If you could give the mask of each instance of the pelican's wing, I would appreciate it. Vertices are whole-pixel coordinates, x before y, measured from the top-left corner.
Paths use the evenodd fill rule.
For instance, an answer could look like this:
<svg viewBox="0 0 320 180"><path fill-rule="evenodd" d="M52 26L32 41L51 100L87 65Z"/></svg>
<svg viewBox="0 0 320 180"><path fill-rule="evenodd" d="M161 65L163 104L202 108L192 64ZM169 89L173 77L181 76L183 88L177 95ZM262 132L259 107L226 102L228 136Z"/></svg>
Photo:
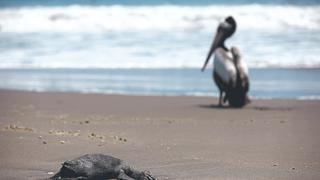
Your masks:
<svg viewBox="0 0 320 180"><path fill-rule="evenodd" d="M241 74L240 76L242 80L242 85L245 89L246 92L250 91L249 90L249 77L247 63L246 65L245 61L241 60L239 64L239 70L241 71L240 75Z"/></svg>
<svg viewBox="0 0 320 180"><path fill-rule="evenodd" d="M233 57L234 62L237 67L238 71L239 70L241 81L242 87L246 89L247 92L249 89L249 73L247 64L242 58L242 56L239 49L235 47L232 47L231 50Z"/></svg>
<svg viewBox="0 0 320 180"><path fill-rule="evenodd" d="M249 76L248 67L246 63L242 58L242 56L239 49L236 47L232 47L231 50L233 57L234 62L237 58L238 61L237 66L241 72L243 72L247 77Z"/></svg>
<svg viewBox="0 0 320 180"><path fill-rule="evenodd" d="M224 50L225 49L219 48L215 50L214 65L214 71L222 80L225 84L234 83L236 80L236 69L234 65L231 53Z"/></svg>

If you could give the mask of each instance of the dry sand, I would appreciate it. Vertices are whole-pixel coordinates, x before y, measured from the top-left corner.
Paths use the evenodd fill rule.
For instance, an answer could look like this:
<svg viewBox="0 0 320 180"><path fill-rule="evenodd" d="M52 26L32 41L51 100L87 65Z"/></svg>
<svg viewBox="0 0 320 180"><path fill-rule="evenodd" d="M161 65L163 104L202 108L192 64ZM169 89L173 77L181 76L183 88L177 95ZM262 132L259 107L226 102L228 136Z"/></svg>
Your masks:
<svg viewBox="0 0 320 180"><path fill-rule="evenodd" d="M217 99L209 97L178 97L132 96L88 94L64 93L42 93L1 90L0 95L0 179L41 179L50 177L53 172L57 172L63 161L88 153L101 153L115 156L124 160L138 169L148 170L159 179L303 179L320 179L320 101L282 100L254 100L252 104L242 109L220 108L215 106Z"/></svg>

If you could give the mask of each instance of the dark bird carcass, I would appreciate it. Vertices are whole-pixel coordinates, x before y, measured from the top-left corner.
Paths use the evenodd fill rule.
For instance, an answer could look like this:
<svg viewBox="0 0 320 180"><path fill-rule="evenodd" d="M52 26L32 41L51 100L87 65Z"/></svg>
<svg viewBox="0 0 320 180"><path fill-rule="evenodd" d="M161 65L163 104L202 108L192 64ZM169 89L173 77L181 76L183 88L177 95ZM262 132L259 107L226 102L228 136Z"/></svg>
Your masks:
<svg viewBox="0 0 320 180"><path fill-rule="evenodd" d="M62 166L59 172L49 179L54 180L103 180L107 179L128 180L156 180L149 173L142 171L138 171L127 165L121 160L117 158L111 156L100 154L88 154L81 156L72 160L65 161Z"/></svg>

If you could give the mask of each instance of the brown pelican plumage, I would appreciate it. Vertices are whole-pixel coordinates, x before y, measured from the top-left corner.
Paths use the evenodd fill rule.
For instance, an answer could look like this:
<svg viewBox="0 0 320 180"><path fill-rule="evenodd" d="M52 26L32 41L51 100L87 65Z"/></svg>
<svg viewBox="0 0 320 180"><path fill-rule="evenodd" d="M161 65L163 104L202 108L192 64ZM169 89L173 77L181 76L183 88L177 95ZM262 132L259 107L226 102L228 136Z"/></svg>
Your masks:
<svg viewBox="0 0 320 180"><path fill-rule="evenodd" d="M245 105L250 102L249 98L247 94L249 90L249 81L248 68L246 64L242 59L239 50L235 47L227 48L224 43L226 39L230 37L236 30L236 22L233 17L229 16L224 21L219 24L215 37L213 41L202 69L204 71L213 52L215 55L214 59L213 78L220 91L219 100L219 104L220 106L228 100L230 106L237 107L241 107Z"/></svg>

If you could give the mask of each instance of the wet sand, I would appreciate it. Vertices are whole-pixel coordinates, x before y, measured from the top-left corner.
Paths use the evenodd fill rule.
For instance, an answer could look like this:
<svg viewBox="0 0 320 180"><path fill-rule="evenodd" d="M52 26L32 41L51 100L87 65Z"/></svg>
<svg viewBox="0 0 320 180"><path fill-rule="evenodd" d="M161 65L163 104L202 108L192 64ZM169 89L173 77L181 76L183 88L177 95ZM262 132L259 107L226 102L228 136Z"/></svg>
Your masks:
<svg viewBox="0 0 320 180"><path fill-rule="evenodd" d="M63 161L88 153L101 153L115 156L124 160L138 169L149 171L159 179L298 179L320 179L320 101L284 100L255 100L248 106L242 109L220 108L216 106L217 99L210 97L174 97L140 96L64 93L41 93L18 91L10 91L0 90L0 179L41 179L49 177L59 169Z"/></svg>

